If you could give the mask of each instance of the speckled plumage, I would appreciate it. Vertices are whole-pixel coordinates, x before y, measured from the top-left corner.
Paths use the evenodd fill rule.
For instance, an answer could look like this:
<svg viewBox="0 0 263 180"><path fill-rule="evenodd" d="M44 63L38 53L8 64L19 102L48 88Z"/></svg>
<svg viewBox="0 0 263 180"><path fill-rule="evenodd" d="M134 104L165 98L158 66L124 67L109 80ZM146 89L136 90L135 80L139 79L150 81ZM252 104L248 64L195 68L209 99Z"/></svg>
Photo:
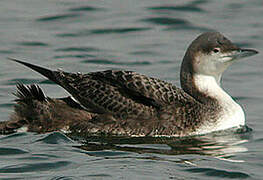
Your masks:
<svg viewBox="0 0 263 180"><path fill-rule="evenodd" d="M250 56L258 52L254 50L240 49L218 32L209 32L201 35L190 45L184 57L181 69L181 84L183 89L178 88L170 83L134 72L128 71L109 70L84 74L78 73L70 73L62 71L53 71L15 59L11 59L40 73L64 88L79 102L77 103L70 98L58 99L52 99L44 96L41 89L36 86L31 86L24 89L22 85L18 86L18 94L19 100L13 117L13 122L18 122L22 119L26 120L31 119L39 121L41 127L46 127L45 122L50 121L49 127L43 129L58 129L60 128L83 133L94 134L102 134L137 136L183 136L201 134L224 129L244 124L244 114L242 108L226 93L220 88L220 79L223 72L232 62L235 59ZM33 110L31 115L29 109ZM241 119L236 121L236 117Z"/></svg>
<svg viewBox="0 0 263 180"><path fill-rule="evenodd" d="M194 121L173 121L175 117L182 120L186 117L192 117L188 115L193 114L192 118L196 118L192 111L195 111L189 107L191 106L179 106L175 112L173 103L164 110L160 109L156 109L153 107L149 107L155 114L148 115L148 117L142 117L140 113L135 114L131 114L131 116L125 118L121 117L116 117L109 115L88 112L71 99L70 97L57 99L46 97L40 87L36 85L24 86L26 85L19 84L17 86L18 90L16 94L18 98L15 108L15 112L11 117L10 121L4 122L0 125L1 133L6 134L10 133L23 126L26 125L29 131L44 133L57 130L64 130L74 132L99 135L100 134L125 135L129 136L133 135L138 136L142 136L149 135L147 136L163 135L183 135L188 131L192 131L194 126L190 122ZM111 113L119 113L117 111Z"/></svg>
<svg viewBox="0 0 263 180"><path fill-rule="evenodd" d="M130 71L118 71L109 70L105 71L85 74L75 74L60 72L57 74L59 84L60 84L67 90L86 108L90 111L98 113L106 113L113 114L113 116L117 118L138 117L142 117L149 118L156 115L157 111L168 105L180 106L188 102L195 101L190 96L180 89L171 84L158 79L152 78Z"/></svg>
<svg viewBox="0 0 263 180"><path fill-rule="evenodd" d="M148 135L152 136L161 135L183 135L188 132L191 132L198 127L198 122L194 120L199 114L201 120L200 108L202 105L198 103L188 95L178 88L169 83L156 79L147 77L134 72L126 71L107 71L91 73L84 75L77 73L78 74L65 73L60 71L55 73L61 77L61 83L72 94L75 99L80 100L81 105L85 108L78 108L70 106L65 100L67 98L61 99L44 98L43 93L29 93L36 89L34 85L29 88L22 88L18 84L18 104L15 109L16 115L12 117L18 122L17 118L32 119L26 124L30 124L30 131L46 132L61 129L66 129L72 131L94 134L109 134L133 136L143 136ZM120 80L120 78L124 78L129 81ZM148 85L147 92L145 86ZM61 111L66 112L64 115Z"/></svg>
<svg viewBox="0 0 263 180"><path fill-rule="evenodd" d="M168 134L172 135L179 134L183 134L187 131L193 130L198 127L197 116L201 118L202 105L197 102L182 90L169 83L133 72L129 71L116 71L108 70L108 71L89 73L84 75L78 74L71 74L59 72L61 78L59 83L67 90L90 112L101 114L97 116L105 122L105 116L114 122L112 126L100 128L98 129L106 129L110 133L118 133L128 135L163 135ZM192 126L194 122L196 125Z"/></svg>

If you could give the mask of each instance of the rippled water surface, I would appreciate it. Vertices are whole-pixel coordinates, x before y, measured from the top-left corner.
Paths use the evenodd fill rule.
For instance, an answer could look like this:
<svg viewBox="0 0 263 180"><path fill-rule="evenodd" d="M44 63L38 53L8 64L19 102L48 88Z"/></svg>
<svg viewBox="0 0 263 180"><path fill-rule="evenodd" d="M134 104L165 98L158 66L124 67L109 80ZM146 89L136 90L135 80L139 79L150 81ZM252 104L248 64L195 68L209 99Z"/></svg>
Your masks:
<svg viewBox="0 0 263 180"><path fill-rule="evenodd" d="M207 31L220 31L240 46L257 49L261 54L234 64L223 76L223 86L243 107L246 113L247 124L252 130L248 128L238 132L225 132L188 139L150 138L130 138L112 139L87 137L81 139L76 136L55 132L46 134L18 133L0 137L0 179L158 179L262 179L263 157L262 153L263 141L262 100L263 83L262 79L263 26L262 16L263 12L263 4L261 0L241 1L208 1L204 0L188 1L179 1L161 0L157 1L135 0L110 0L106 1L56 0L51 1L31 0L1 0L0 6L0 121L6 121L13 110L15 85L18 81L26 84L39 83L49 97L60 97L68 95L64 90L32 71L7 60L7 57L20 58L29 62L55 69L60 68L67 71L75 71L86 72L110 69L128 69L169 81L179 86L179 71L181 60L187 47L192 40L201 33Z"/></svg>

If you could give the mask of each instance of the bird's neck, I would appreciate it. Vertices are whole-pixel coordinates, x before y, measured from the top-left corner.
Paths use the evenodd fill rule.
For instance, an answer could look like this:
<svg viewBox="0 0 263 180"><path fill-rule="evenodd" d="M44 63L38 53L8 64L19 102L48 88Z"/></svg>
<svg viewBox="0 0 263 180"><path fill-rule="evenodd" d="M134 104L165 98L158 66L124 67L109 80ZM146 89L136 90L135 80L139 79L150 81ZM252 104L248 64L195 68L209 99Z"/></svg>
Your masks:
<svg viewBox="0 0 263 180"><path fill-rule="evenodd" d="M220 86L220 84L221 74L216 75L212 76L206 75L199 73L195 72L193 64L194 64L196 60L195 60L193 55L190 53L186 53L186 54L182 63L181 68L180 76L181 86L184 91L190 95L196 100L202 104L212 105L217 103L223 96L227 99L232 99Z"/></svg>
<svg viewBox="0 0 263 180"><path fill-rule="evenodd" d="M192 64L190 60L184 60L182 64L180 77L181 85L182 89L196 100L202 104L207 105L211 107L215 106L216 109L219 105L223 105L226 103L228 104L235 103L233 99L220 87L220 84L221 74L215 75L207 75L199 73L194 72L193 62Z"/></svg>
<svg viewBox="0 0 263 180"><path fill-rule="evenodd" d="M222 76L218 76L216 77L207 75L199 74L194 74L192 77L193 92L192 96L194 96L196 100L197 98L201 103L205 104L210 102L207 101L216 101L221 104L227 102L233 102L233 100L230 95L229 95L221 88L220 83L220 77Z"/></svg>
<svg viewBox="0 0 263 180"><path fill-rule="evenodd" d="M202 104L203 104L209 115L208 117L214 120L215 123L205 125L201 132L223 130L228 128L240 126L245 124L245 117L244 112L240 105L235 102L230 95L227 94L220 86L220 80L212 76L205 75L199 74L195 74L191 76L187 76L190 78L186 81L182 81L185 80L181 78L181 84L184 91L186 92ZM212 130L211 129L212 126Z"/></svg>
<svg viewBox="0 0 263 180"><path fill-rule="evenodd" d="M182 68L181 75L181 79L180 77L182 89L190 95L195 99L202 104L212 106L212 105L216 106L225 104L227 101L227 105L228 103L232 103L235 101L221 88L220 84L221 74L214 76L195 73L194 73L191 67L192 66L184 66L186 67Z"/></svg>

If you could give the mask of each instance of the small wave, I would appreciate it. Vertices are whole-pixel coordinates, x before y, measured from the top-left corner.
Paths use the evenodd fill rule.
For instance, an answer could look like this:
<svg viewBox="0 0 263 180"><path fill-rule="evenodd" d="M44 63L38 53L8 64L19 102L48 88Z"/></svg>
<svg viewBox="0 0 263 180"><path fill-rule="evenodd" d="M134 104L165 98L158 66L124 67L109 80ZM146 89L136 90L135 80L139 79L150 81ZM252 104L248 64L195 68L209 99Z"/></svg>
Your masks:
<svg viewBox="0 0 263 180"><path fill-rule="evenodd" d="M36 41L33 41L29 42L20 42L17 44L24 46L48 46L48 44L46 43Z"/></svg>
<svg viewBox="0 0 263 180"><path fill-rule="evenodd" d="M63 167L65 167L71 164L73 164L69 161L56 161L58 162L42 163L32 163L24 164L24 163L20 165L13 165L4 167L0 169L0 173L16 173L33 172L46 171L50 170L59 169Z"/></svg>
<svg viewBox="0 0 263 180"><path fill-rule="evenodd" d="M93 11L104 10L104 9L91 6L82 6L78 7L70 8L69 11L77 12L82 11L89 11L87 12Z"/></svg>
<svg viewBox="0 0 263 180"><path fill-rule="evenodd" d="M107 28L101 29L83 30L76 33L62 33L55 35L58 37L79 37L91 35L110 34L121 34L135 32L142 31L146 31L150 29L151 28L145 28L141 27L143 28Z"/></svg>
<svg viewBox="0 0 263 180"><path fill-rule="evenodd" d="M59 48L54 51L56 51L61 52L59 51L64 52L86 52L95 51L99 51L99 49L91 47L68 47L64 48Z"/></svg>
<svg viewBox="0 0 263 180"><path fill-rule="evenodd" d="M247 173L246 173L235 171L221 170L213 168L193 168L185 170L186 171L194 173L201 173L207 176L213 177L228 178L233 178L244 179L250 177Z"/></svg>
<svg viewBox="0 0 263 180"><path fill-rule="evenodd" d="M54 56L55 59L59 59L70 58L81 58L79 59L84 58L94 58L95 56L96 55L84 54L76 54L74 55L60 55Z"/></svg>
<svg viewBox="0 0 263 180"><path fill-rule="evenodd" d="M107 29L95 29L90 31L91 34L108 34L115 33L119 34L132 32L145 31L149 30L151 28L107 28L109 29L105 28Z"/></svg>
<svg viewBox="0 0 263 180"><path fill-rule="evenodd" d="M14 148L12 148L0 147L0 156L16 155L21 154L25 154L29 152L20 149Z"/></svg>
<svg viewBox="0 0 263 180"><path fill-rule="evenodd" d="M140 56L144 55L149 56L147 55L154 56L161 55L159 53L154 51L149 51L142 50L138 51L135 51L128 54L135 55L140 55Z"/></svg>
<svg viewBox="0 0 263 180"><path fill-rule="evenodd" d="M100 173L97 174L89 175L86 176L92 178L96 179L100 178L98 179L102 178L106 178L109 177L107 178L111 177L112 180L113 177L111 175Z"/></svg>
<svg viewBox="0 0 263 180"><path fill-rule="evenodd" d="M66 144L70 143L70 144L74 142L70 139L70 138L59 132L52 132L54 133L46 134L48 135L43 138L37 140L36 142L42 142L48 144Z"/></svg>
<svg viewBox="0 0 263 180"><path fill-rule="evenodd" d="M169 5L167 6L159 6L151 7L147 8L150 10L163 11L176 11L191 12L206 12L203 9L195 6L185 6L187 5L181 6L177 6Z"/></svg>
<svg viewBox="0 0 263 180"><path fill-rule="evenodd" d="M57 176L50 179L51 180L82 180L82 178L78 178L73 176Z"/></svg>
<svg viewBox="0 0 263 180"><path fill-rule="evenodd" d="M77 37L78 36L77 33L60 33L55 35L58 37Z"/></svg>
<svg viewBox="0 0 263 180"><path fill-rule="evenodd" d="M151 18L142 19L142 21L151 23L156 25L160 25L167 26L167 30L177 30L181 29L186 30L193 30L206 31L210 31L213 29L203 27L199 27L194 25L188 21L183 19L178 18L166 17L149 17Z"/></svg>
<svg viewBox="0 0 263 180"><path fill-rule="evenodd" d="M35 20L41 22L52 21L57 21L66 19L70 19L78 17L82 16L80 15L82 14L74 13L70 13L66 14L61 14L50 16L45 16L37 19Z"/></svg>
<svg viewBox="0 0 263 180"><path fill-rule="evenodd" d="M172 5L172 4L160 6L155 6L147 8L147 9L151 10L160 11L174 11L191 12L206 12L205 10L197 6L199 5L208 3L210 1L204 0L193 0L195 1L191 1L186 4L182 5Z"/></svg>
<svg viewBox="0 0 263 180"><path fill-rule="evenodd" d="M96 151L92 150L94 151L87 152L90 156L103 157L111 157L124 155L128 155L130 154L124 151L117 151L119 150L111 151Z"/></svg>
<svg viewBox="0 0 263 180"><path fill-rule="evenodd" d="M174 11L191 12L204 12L206 11L199 7L198 6L198 5L207 3L210 1L204 0L197 0L193 1L190 1L189 3L182 5L175 5L169 4L171 5L157 6L150 7L147 9L151 10L160 11Z"/></svg>
<svg viewBox="0 0 263 180"><path fill-rule="evenodd" d="M149 22L153 24L164 25L169 25L167 26L176 25L187 25L191 24L187 21L182 19L177 18L165 17L151 17L149 18L144 19L141 21Z"/></svg>

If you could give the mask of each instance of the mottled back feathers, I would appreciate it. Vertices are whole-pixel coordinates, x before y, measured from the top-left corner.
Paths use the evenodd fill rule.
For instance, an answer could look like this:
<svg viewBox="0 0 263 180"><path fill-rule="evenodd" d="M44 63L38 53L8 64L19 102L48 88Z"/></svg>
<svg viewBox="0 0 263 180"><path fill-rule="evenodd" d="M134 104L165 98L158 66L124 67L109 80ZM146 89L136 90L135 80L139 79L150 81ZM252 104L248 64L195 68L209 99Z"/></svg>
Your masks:
<svg viewBox="0 0 263 180"><path fill-rule="evenodd" d="M160 80L129 71L120 71L108 70L106 71L89 73L87 74L75 74L60 72L56 75L60 84L66 89L89 111L102 114L105 113L111 114L115 117L120 118L134 117L149 118L157 115L159 110L168 105L181 106L194 101L190 96L171 84Z"/></svg>

